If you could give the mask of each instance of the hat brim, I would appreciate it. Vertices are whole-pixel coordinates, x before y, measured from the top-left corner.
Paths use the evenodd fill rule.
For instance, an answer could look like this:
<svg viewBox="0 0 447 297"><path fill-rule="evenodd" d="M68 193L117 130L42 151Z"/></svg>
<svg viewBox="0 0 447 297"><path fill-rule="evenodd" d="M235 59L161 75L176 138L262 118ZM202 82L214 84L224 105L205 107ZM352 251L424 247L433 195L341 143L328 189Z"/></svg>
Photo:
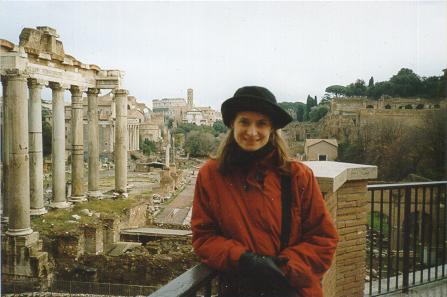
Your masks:
<svg viewBox="0 0 447 297"><path fill-rule="evenodd" d="M273 126L278 129L282 128L292 121L293 119L286 111L279 106L263 99L259 97L251 96L239 96L230 98L223 102L221 106L221 111L224 124L228 127L230 127L237 113L243 111L251 111L258 112L264 114L268 116L272 122Z"/></svg>

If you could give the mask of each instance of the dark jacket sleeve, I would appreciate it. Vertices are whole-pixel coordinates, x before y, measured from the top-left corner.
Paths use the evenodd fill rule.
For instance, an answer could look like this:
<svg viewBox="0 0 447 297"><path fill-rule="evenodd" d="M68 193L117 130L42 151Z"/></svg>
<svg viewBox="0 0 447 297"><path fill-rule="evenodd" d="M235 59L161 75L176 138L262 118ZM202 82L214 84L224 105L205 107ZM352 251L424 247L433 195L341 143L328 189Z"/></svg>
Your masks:
<svg viewBox="0 0 447 297"><path fill-rule="evenodd" d="M212 268L222 271L229 270L236 267L241 254L247 250L242 244L235 240L226 238L220 234L218 223L215 217L215 210L212 209L210 202L210 197L204 186L203 176L200 172L196 182L191 221L192 234L193 234L192 242L195 253L199 256L202 262L208 265Z"/></svg>
<svg viewBox="0 0 447 297"><path fill-rule="evenodd" d="M280 256L287 257L289 260L284 270L291 285L296 288L305 288L318 286L323 275L329 268L331 264L338 240L338 235L335 226L326 206L321 192L316 179L311 170L307 169L310 171L306 175L308 180L303 189L301 200L302 213L301 232L301 240L296 244L288 247L281 251ZM295 224L300 222L291 222ZM297 177L302 179L302 176Z"/></svg>

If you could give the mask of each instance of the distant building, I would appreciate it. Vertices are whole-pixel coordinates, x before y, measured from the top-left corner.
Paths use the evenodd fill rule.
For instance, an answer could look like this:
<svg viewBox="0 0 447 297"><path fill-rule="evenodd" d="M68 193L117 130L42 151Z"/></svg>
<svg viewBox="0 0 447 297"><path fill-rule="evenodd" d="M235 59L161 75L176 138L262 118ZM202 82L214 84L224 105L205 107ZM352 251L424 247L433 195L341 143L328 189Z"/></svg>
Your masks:
<svg viewBox="0 0 447 297"><path fill-rule="evenodd" d="M185 115L183 119L183 122L188 123L192 123L198 125L206 125L206 120L203 115L202 111L196 108L193 108L187 111L186 111Z"/></svg>
<svg viewBox="0 0 447 297"><path fill-rule="evenodd" d="M153 141L161 141L161 128L158 122L153 123L150 109L143 103L139 103L134 96L128 96L127 112L129 151L139 150L140 139L147 139ZM115 135L115 125L116 115L115 106L112 93L98 97L99 153L103 155L109 155L114 151ZM71 132L71 112L72 106L70 104L65 106L65 123L66 151L68 155L71 151L71 143L72 139ZM84 152L88 152L88 100L85 96L83 100L84 144ZM51 111L45 120L51 122ZM155 120L159 120L156 116ZM162 121L161 125L165 124Z"/></svg>
<svg viewBox="0 0 447 297"><path fill-rule="evenodd" d="M139 128L140 136L142 141L146 140L158 142L162 139L161 130L157 124L149 123L142 123Z"/></svg>
<svg viewBox="0 0 447 297"><path fill-rule="evenodd" d="M153 107L153 113L158 114L162 114L164 118L171 119L178 123L182 121L184 114L188 110L187 101L183 98L164 98L162 99L155 99L152 101Z"/></svg>
<svg viewBox="0 0 447 297"><path fill-rule="evenodd" d="M179 123L193 123L197 125L206 125L211 126L216 121L222 119L221 113L212 109L211 107L198 107L194 106L193 89L189 88L187 91L187 99L181 98L171 98L155 99L152 101L153 105L153 114L162 114L163 116L174 120L174 126Z"/></svg>
<svg viewBox="0 0 447 297"><path fill-rule="evenodd" d="M304 159L308 161L335 161L338 155L337 150L338 152L338 144L336 139L306 139L304 147L304 152L305 154Z"/></svg>

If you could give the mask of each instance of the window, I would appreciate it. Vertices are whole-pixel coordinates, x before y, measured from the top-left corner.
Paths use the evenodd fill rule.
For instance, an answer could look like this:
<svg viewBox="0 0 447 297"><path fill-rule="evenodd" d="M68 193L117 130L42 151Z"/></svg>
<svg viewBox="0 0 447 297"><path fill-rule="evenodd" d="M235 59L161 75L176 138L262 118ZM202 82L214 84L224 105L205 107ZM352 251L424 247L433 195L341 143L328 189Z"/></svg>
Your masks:
<svg viewBox="0 0 447 297"><path fill-rule="evenodd" d="M320 155L319 153L318 158L318 160L321 161L326 161L327 159L327 155Z"/></svg>

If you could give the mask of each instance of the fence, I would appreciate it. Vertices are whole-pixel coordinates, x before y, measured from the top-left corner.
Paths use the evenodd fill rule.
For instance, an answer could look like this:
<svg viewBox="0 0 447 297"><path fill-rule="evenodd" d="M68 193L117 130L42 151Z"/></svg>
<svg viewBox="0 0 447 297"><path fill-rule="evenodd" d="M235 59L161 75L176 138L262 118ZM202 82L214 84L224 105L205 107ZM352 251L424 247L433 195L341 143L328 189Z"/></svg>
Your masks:
<svg viewBox="0 0 447 297"><path fill-rule="evenodd" d="M370 296L377 296L395 291L407 292L410 287L445 278L447 267L446 263L447 203L447 181L434 182L378 185L368 185L368 191L370 206L370 210L367 234L367 274L369 271L369 283L366 287L366 293Z"/></svg>
<svg viewBox="0 0 447 297"><path fill-rule="evenodd" d="M26 280L12 280L2 283L2 294L18 294L28 292L40 292L38 291L54 293L54 295L58 295L57 293L68 293L71 295L81 294L115 296L146 296L157 290L159 287L151 286L146 286L122 284L91 282L69 281L56 280L52 282L50 286L39 286L39 279L28 279Z"/></svg>
<svg viewBox="0 0 447 297"><path fill-rule="evenodd" d="M199 264L190 269L182 274L154 293L148 297L190 297L197 296L197 294L200 290L200 296L211 297L212 289L212 282L216 277L217 273L209 268L203 264Z"/></svg>

